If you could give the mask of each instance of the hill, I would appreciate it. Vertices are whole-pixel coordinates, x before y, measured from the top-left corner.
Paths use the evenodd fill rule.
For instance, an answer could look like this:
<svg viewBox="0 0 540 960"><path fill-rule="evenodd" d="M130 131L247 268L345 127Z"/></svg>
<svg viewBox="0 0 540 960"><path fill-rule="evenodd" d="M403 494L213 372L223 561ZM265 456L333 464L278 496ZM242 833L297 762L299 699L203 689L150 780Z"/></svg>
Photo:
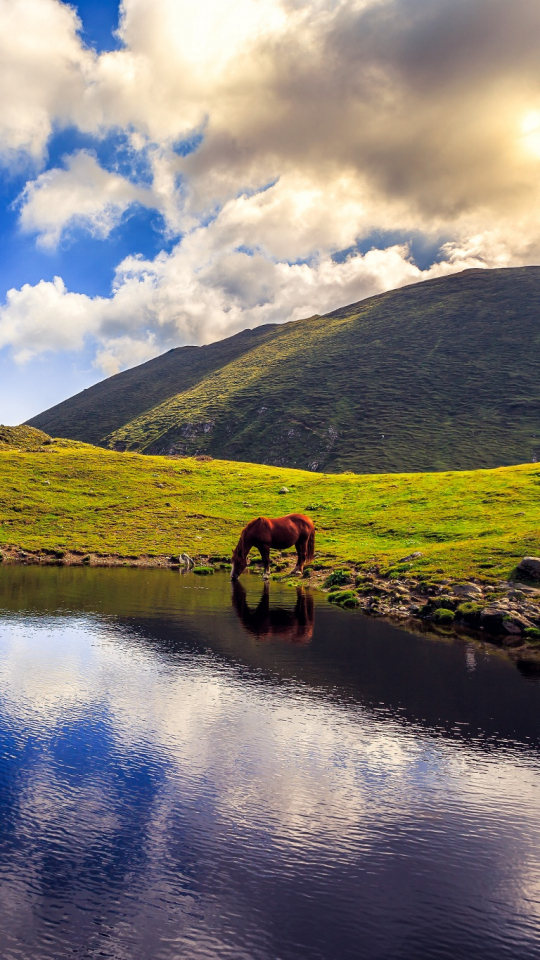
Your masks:
<svg viewBox="0 0 540 960"><path fill-rule="evenodd" d="M212 373L267 339L272 338L278 329L275 325L266 325L253 330L246 330L232 337L201 347L190 346L172 349L165 354L109 378L54 406L28 421L29 426L46 431L51 435L99 445L105 436L182 391L186 391Z"/></svg>
<svg viewBox="0 0 540 960"><path fill-rule="evenodd" d="M16 449L21 450L34 450L39 448L45 443L50 442L50 437L42 431L25 425L13 427L0 424L0 450Z"/></svg>
<svg viewBox="0 0 540 960"><path fill-rule="evenodd" d="M327 471L385 472L466 469L531 462L540 455L540 266L497 270L475 270L402 288L365 300L323 316L267 328L202 348L183 348L94 387L91 418L83 394L30 421L32 425L54 433L98 442L113 448L155 454L193 455L199 452L222 458ZM171 355L170 365L180 364L163 391L182 380L181 388L158 403L149 400L149 376ZM128 420L126 410L134 408L133 396L138 391L146 397L147 409ZM104 409L103 399L115 387L115 428L110 430L112 413ZM139 384L127 392L123 392L126 383ZM225 359L224 343L233 355Z"/></svg>
<svg viewBox="0 0 540 960"><path fill-rule="evenodd" d="M540 464L483 471L402 475L328 475L242 463L122 454L67 441L52 441L33 451L3 448L0 458L0 548L33 551L73 551L130 558L174 555L186 551L193 556L229 556L241 529L253 516L308 512L316 522L318 563L329 567L341 562L378 564L383 572L404 571L435 578L456 577L506 578L523 555L538 555L540 544L538 510ZM284 484L290 492L279 494Z"/></svg>

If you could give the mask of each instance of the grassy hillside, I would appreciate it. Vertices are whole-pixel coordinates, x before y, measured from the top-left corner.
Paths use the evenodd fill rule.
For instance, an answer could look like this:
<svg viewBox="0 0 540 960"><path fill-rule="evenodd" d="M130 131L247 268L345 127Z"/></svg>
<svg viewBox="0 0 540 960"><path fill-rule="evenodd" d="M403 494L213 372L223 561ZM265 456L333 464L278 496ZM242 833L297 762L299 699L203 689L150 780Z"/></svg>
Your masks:
<svg viewBox="0 0 540 960"><path fill-rule="evenodd" d="M275 336L108 436L107 444L118 449L138 449L147 453L210 454L218 457L330 471L349 469L361 472L420 471L487 467L531 461L540 454L540 267L490 271L475 270L386 293L319 318L288 324Z"/></svg>
<svg viewBox="0 0 540 960"><path fill-rule="evenodd" d="M186 455L205 453L222 458L329 471L386 472L464 469L530 462L540 455L540 267L488 271L474 270L392 291L323 316L249 332L203 348L181 348L103 382L29 422L53 434L107 445L113 449Z"/></svg>
<svg viewBox="0 0 540 960"><path fill-rule="evenodd" d="M177 554L183 550L195 556L229 555L243 525L257 514L274 516L297 511L309 513L316 522L318 559L332 566L344 561L379 564L382 570L410 570L436 576L505 578L523 555L540 553L540 465L471 472L380 476L327 475L234 462L182 460L117 453L63 441L53 442L29 452L17 448L0 450L0 548L14 547L26 550L71 550L128 556ZM399 562L412 553L423 554L410 561ZM286 495L278 493L283 484L290 490Z"/></svg>
<svg viewBox="0 0 540 960"><path fill-rule="evenodd" d="M29 420L29 425L54 435L99 445L103 437L182 391L187 391L207 376L252 348L274 336L278 327L267 325L253 330L246 330L230 338L202 347L190 346L174 349L161 356L105 380Z"/></svg>

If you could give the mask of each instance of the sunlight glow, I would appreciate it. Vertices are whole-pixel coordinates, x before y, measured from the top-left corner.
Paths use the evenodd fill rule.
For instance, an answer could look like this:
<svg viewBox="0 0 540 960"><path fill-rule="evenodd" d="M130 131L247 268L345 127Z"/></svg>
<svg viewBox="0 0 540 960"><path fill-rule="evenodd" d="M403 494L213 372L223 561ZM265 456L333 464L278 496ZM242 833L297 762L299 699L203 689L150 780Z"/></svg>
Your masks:
<svg viewBox="0 0 540 960"><path fill-rule="evenodd" d="M540 158L540 111L536 110L527 113L523 119L521 124L522 140L528 151L536 156Z"/></svg>

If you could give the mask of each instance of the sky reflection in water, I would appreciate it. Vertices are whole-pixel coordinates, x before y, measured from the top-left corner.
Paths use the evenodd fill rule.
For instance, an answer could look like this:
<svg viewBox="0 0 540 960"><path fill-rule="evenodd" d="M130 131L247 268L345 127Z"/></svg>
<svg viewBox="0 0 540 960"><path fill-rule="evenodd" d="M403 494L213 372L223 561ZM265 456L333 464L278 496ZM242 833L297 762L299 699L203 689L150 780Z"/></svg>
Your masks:
<svg viewBox="0 0 540 960"><path fill-rule="evenodd" d="M267 598L255 577L244 578L247 595L216 575L209 583L160 571L84 571L13 568L0 570L0 804L0 954L3 958L247 958L270 960L277 958L524 958L540 956L539 791L540 687L504 658L474 646L415 637L273 585Z"/></svg>

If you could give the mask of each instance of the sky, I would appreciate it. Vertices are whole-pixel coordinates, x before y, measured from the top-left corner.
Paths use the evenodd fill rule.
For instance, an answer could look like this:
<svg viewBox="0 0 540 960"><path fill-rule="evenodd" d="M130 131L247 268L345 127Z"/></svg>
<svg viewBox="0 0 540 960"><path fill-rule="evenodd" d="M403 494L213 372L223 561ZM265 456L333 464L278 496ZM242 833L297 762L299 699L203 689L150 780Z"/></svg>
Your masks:
<svg viewBox="0 0 540 960"><path fill-rule="evenodd" d="M540 6L536 0L247 0L123 0L91 0L69 5L58 0L0 0L0 423L18 423L107 376L182 344L203 344L264 323L292 320L328 311L387 289L472 267L510 266L540 263Z"/></svg>

